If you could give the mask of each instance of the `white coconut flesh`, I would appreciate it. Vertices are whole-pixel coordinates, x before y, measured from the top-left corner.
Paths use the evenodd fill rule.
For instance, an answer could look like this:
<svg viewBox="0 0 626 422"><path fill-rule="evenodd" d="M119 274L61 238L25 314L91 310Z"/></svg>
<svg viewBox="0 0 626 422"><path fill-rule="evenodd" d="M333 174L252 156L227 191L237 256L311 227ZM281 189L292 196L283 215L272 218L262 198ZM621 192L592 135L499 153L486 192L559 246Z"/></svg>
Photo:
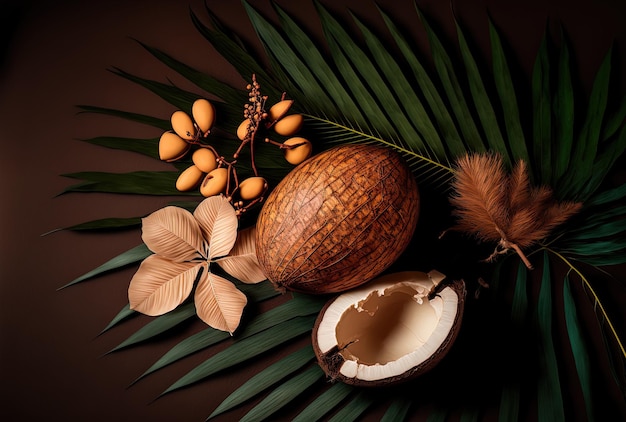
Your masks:
<svg viewBox="0 0 626 422"><path fill-rule="evenodd" d="M453 327L457 317L459 297L456 291L448 287L444 288L429 301L428 294L446 276L432 270L429 274L421 272L403 272L384 276L362 287L340 295L327 307L318 324L316 338L320 352L324 354L337 349L345 361L337 371L346 378L357 378L364 381L375 381L399 376L423 363L439 350Z"/></svg>

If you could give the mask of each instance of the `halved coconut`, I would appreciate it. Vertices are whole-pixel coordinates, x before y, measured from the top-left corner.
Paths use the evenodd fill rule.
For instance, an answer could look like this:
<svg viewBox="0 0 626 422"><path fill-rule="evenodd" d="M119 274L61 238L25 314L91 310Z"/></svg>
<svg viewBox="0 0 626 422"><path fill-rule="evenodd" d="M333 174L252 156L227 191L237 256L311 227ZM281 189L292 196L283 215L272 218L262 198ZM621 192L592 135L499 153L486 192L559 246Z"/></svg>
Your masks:
<svg viewBox="0 0 626 422"><path fill-rule="evenodd" d="M425 272L401 272L382 276L358 288L347 292L330 301L320 312L312 332L312 342L319 364L329 378L360 386L376 386L408 380L426 372L434 367L448 351L458 333L462 317L465 297L465 286L463 281L456 281L438 286L445 276L437 271Z"/></svg>

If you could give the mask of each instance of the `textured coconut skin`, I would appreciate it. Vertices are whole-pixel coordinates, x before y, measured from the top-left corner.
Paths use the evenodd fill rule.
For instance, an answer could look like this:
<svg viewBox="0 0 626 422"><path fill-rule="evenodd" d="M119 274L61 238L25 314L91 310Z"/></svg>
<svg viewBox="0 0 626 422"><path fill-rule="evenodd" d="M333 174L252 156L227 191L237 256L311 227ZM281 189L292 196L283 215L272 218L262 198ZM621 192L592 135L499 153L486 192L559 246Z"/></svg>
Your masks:
<svg viewBox="0 0 626 422"><path fill-rule="evenodd" d="M319 365L326 375L332 381L339 381L351 385L362 387L378 387L406 382L414 379L421 375L426 373L433 369L446 355L454 343L460 331L466 295L466 290L464 280L458 280L445 284L445 287L450 287L455 291L458 297L458 307L456 316L451 329L440 347L425 361L401 374L395 376L373 381L347 377L339 371L345 360L336 347L325 353L320 350L317 340L317 335L320 323L327 309L336 299L331 299L322 309L317 318L312 331L312 345Z"/></svg>
<svg viewBox="0 0 626 422"><path fill-rule="evenodd" d="M419 193L417 184L410 170L400 155L388 148L368 145L342 145L316 155L298 166L283 179L268 197L257 220L256 245L257 258L266 276L277 288L316 294L341 292L365 283L389 267L407 247L416 227L419 211Z"/></svg>

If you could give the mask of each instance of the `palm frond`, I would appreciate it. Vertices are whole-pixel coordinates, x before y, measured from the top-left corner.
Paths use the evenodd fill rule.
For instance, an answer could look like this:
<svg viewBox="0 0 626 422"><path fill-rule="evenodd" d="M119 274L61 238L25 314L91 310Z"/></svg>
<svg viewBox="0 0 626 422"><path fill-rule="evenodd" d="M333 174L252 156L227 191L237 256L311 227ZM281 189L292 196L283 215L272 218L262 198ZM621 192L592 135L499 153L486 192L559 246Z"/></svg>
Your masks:
<svg viewBox="0 0 626 422"><path fill-rule="evenodd" d="M239 74L247 80L252 74L256 74L258 78L266 84L264 91L272 98L277 98L286 87L282 89L276 88L276 79L262 69L260 63L263 61L258 57L253 56L251 52L246 49L239 37L237 33L229 30L221 23L208 7L207 3L206 13L209 18L214 29L204 24L198 16L192 10L190 13L191 19L193 24L198 31L219 53L223 57L234 67Z"/></svg>
<svg viewBox="0 0 626 422"><path fill-rule="evenodd" d="M541 286L539 294L536 321L538 329L539 339L540 360L539 375L537 392L538 406L538 416L540 420L565 420L565 416L559 374L559 368L554 345L552 329L552 310L553 302L551 289L552 285L548 252L544 250L543 259L543 268Z"/></svg>
<svg viewBox="0 0 626 422"><path fill-rule="evenodd" d="M591 378L592 372L589 354L581 330L575 302L571 290L569 277L567 274L564 281L563 297L564 299L564 310L568 335L577 371L580 387L583 393L587 415L589 422L594 420L593 392L591 386Z"/></svg>
<svg viewBox="0 0 626 422"><path fill-rule="evenodd" d="M137 42L158 60L166 65L179 74L187 79L206 92L215 96L227 104L237 104L241 102L241 98L245 98L246 94L246 90L234 88L210 76L205 73L191 67L173 57L159 49L148 45L138 40L134 40Z"/></svg>
<svg viewBox="0 0 626 422"><path fill-rule="evenodd" d="M122 137L104 136L100 136L88 139L82 139L83 142L108 148L135 152L155 159L159 159L158 150L158 138L144 139Z"/></svg>
<svg viewBox="0 0 626 422"><path fill-rule="evenodd" d="M181 192L176 189L175 184L179 175L179 171L135 171L124 173L96 172L80 172L65 174L63 176L75 179L83 180L81 183L67 187L64 192L99 192L125 194L156 195L173 196L180 195L185 196L190 195L195 196L199 196L199 192Z"/></svg>
<svg viewBox="0 0 626 422"><path fill-rule="evenodd" d="M134 264L141 261L153 253L142 243L142 244L128 250L110 259L96 268L76 278L59 289L62 289L93 278L101 274Z"/></svg>
<svg viewBox="0 0 626 422"><path fill-rule="evenodd" d="M574 140L574 127L575 115L574 92L572 84L571 68L569 46L561 27L561 46L558 56L558 60L556 84L556 90L553 101L554 113L554 147L552 151L553 155L553 180L556 181L561 179L568 168L571 154L571 150Z"/></svg>
<svg viewBox="0 0 626 422"><path fill-rule="evenodd" d="M348 395L354 391L354 388L343 383L334 383L323 392L292 420L292 422L311 422L320 420L339 405Z"/></svg>
<svg viewBox="0 0 626 422"><path fill-rule="evenodd" d="M503 158L503 162L508 168L512 167L512 160L498 123L497 114L494 109L477 63L472 54L468 43L459 23L455 20L460 50L467 74L468 84L476 112L483 129L484 135L490 150L499 153Z"/></svg>
<svg viewBox="0 0 626 422"><path fill-rule="evenodd" d="M82 110L81 113L95 113L113 116L123 118L127 120L152 126L164 130L172 129L169 119L164 119L137 113L115 109L108 108L89 105L78 105L77 107Z"/></svg>
<svg viewBox="0 0 626 422"><path fill-rule="evenodd" d="M418 153L415 149L404 147L386 139L371 135L365 132L361 129L352 127L349 122L343 123L332 121L326 118L312 115L306 115L307 119L307 128L315 136L321 138L330 146L339 144L356 143L365 143L383 145L394 150L402 155L420 184L434 186L440 188L446 186L453 176L453 169L436 161Z"/></svg>
<svg viewBox="0 0 626 422"><path fill-rule="evenodd" d="M264 44L265 50L271 61L273 71L285 76L282 80L290 94L294 96L300 93L297 103L309 110L321 111L325 104L330 110L334 110L334 105L325 90L321 89L314 75L300 56L291 45L278 31L275 27L266 20L248 3L244 1L245 8L259 38Z"/></svg>
<svg viewBox="0 0 626 422"><path fill-rule="evenodd" d="M455 70L455 65L452 61L445 48L421 11L417 8L418 13L427 33L433 59L439 78L441 79L442 85L464 138L466 149L475 152L481 152L485 151L485 146L469 108Z"/></svg>
<svg viewBox="0 0 626 422"><path fill-rule="evenodd" d="M404 75L402 70L392 57L388 49L367 26L354 17L356 22L364 36L375 63L378 63L385 81L391 86L392 92L398 99L398 110L389 109L390 113L403 112L406 118L407 129L398 132L400 136L410 147L436 157L440 160L444 160L447 155L443 141L440 137L420 99L410 82ZM381 104L388 104L386 99L380 99ZM410 141L412 137L416 138L414 142ZM412 127L408 126L409 122Z"/></svg>
<svg viewBox="0 0 626 422"><path fill-rule="evenodd" d="M191 104L200 96L196 93L185 91L171 84L167 84L153 80L146 79L125 71L114 66L110 71L116 75L124 78L132 82L149 90L178 109L185 110L190 109Z"/></svg>
<svg viewBox="0 0 626 422"><path fill-rule="evenodd" d="M227 411L252 398L299 370L305 365L314 359L314 354L311 346L305 346L305 347L278 361L252 377L226 398L211 414L208 419L212 418Z"/></svg>
<svg viewBox="0 0 626 422"><path fill-rule="evenodd" d="M511 307L511 322L514 329L523 332L525 326L529 308L528 294L527 269L523 262L520 259L515 278L515 285ZM515 421L519 419L520 412L521 390L521 382L517 377L504 383L500 399L499 414L499 420ZM519 335L515 337L515 342L523 342ZM517 343L513 343L513 347L521 345ZM498 290L502 290L498 284ZM497 272L501 269L497 267Z"/></svg>
<svg viewBox="0 0 626 422"><path fill-rule="evenodd" d="M188 303L183 305L182 305L172 311L158 317L142 327L107 353L112 353L148 340L162 334L185 321L195 316L195 308L193 303Z"/></svg>
<svg viewBox="0 0 626 422"><path fill-rule="evenodd" d="M521 120L516 91L514 86L505 51L502 45L502 41L498 32L493 22L489 18L489 32L491 43L493 74L494 81L499 98L507 134L507 139L511 152L513 161L522 160L530 163L530 158Z"/></svg>
<svg viewBox="0 0 626 422"><path fill-rule="evenodd" d="M317 298L310 298L297 295L295 298L285 303L253 317L250 321L235 334L236 339L240 340L297 317L303 317L317 314L323 305L323 301ZM208 328L186 338L173 347L139 377L134 382L134 383L150 374L192 354L216 344L228 338L228 333L210 328ZM259 289L260 286L241 285L240 289L254 302L266 300L279 294L267 281L263 289Z"/></svg>
<svg viewBox="0 0 626 422"><path fill-rule="evenodd" d="M194 368L166 389L161 396L197 382L208 377L213 374L262 354L310 331L316 316L295 318L269 328L255 335L236 341L226 349L214 355Z"/></svg>
<svg viewBox="0 0 626 422"><path fill-rule="evenodd" d="M559 258L562 262L568 266L570 270L574 272L581 280L586 288L592 296L592 302L594 309L599 315L599 320L606 325L609 332L617 346L623 358L626 359L626 348L622 340L617 333L614 325L597 293L587 278L571 261L561 254L553 250L547 249L553 254Z"/></svg>
<svg viewBox="0 0 626 422"><path fill-rule="evenodd" d="M605 265L617 265L626 262L626 244L624 240L626 232L626 220L624 216L626 212L626 184L597 193L589 199L579 217L576 221L576 225L565 233L561 237L552 247L560 252L577 260L592 265L600 266Z"/></svg>
<svg viewBox="0 0 626 422"><path fill-rule="evenodd" d="M403 421L407 416L410 409L413 404L412 400L408 397L399 397L394 400L388 408L385 413L381 419L381 422L386 422Z"/></svg>
<svg viewBox="0 0 626 422"><path fill-rule="evenodd" d="M353 398L345 404L346 405L336 412L330 420L332 422L352 422L356 420L370 407L375 403L375 399L371 393L367 391L361 390L356 392Z"/></svg>
<svg viewBox="0 0 626 422"><path fill-rule="evenodd" d="M289 404L314 384L323 378L324 374L320 367L316 365L312 365L300 373L290 378L278 386L259 403L240 419L240 422L249 422L253 421L264 420Z"/></svg>
<svg viewBox="0 0 626 422"><path fill-rule="evenodd" d="M396 26L390 17L381 11L381 15L385 22L389 31L393 37L404 58L412 72L418 88L424 97L425 101L432 113L437 128L441 134L441 138L444 139L449 152L449 156L440 158L443 163L450 163L453 158L463 155L467 152L461 137L449 111L437 87L433 82L431 78L418 58L413 47Z"/></svg>
<svg viewBox="0 0 626 422"><path fill-rule="evenodd" d="M552 154L552 95L550 62L548 50L548 41L545 33L539 48L533 70L531 84L533 108L534 112L533 120L533 127L532 146L535 169L535 174L540 175L539 179L544 183L548 185L552 185L554 164Z"/></svg>
<svg viewBox="0 0 626 422"><path fill-rule="evenodd" d="M591 178L599 146L603 120L607 106L611 65L611 49L605 57L595 78L582 128L574 146L569 166L561 185L563 192L573 197L581 194L573 189L579 189Z"/></svg>

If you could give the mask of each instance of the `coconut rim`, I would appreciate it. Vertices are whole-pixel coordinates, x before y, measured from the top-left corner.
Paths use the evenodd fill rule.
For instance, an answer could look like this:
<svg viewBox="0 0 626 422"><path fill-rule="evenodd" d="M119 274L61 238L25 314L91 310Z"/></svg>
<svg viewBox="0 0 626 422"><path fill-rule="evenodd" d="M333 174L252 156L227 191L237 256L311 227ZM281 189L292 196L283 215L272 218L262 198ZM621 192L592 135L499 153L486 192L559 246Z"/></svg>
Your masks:
<svg viewBox="0 0 626 422"><path fill-rule="evenodd" d="M462 280L448 281L440 285L446 276L434 270L428 273L410 271L388 274L377 278L366 284L342 294L332 299L321 309L312 331L312 344L319 365L331 380L338 380L350 385L361 386L380 386L407 381L427 372L436 366L448 352L457 337L462 319L466 293L465 284ZM437 295L443 297L445 301L453 301L456 296L455 314L447 319L448 324L446 330L442 330L440 324L443 314L439 318L432 334L439 332L438 339L431 342L432 335L422 346L393 361L383 364L366 365L346 358L340 353L336 336L335 329L344 312L370 297L375 292L383 292L395 286L402 285L412 287L419 284L423 286L425 281L430 282L429 286L438 290ZM399 363L401 360L408 361L427 344L432 352L426 354L422 360L407 368ZM338 317L332 324L328 324L326 317L330 311ZM392 373L384 373L393 367L404 368L401 372L395 369ZM320 331L325 334L322 347L319 340ZM331 330L334 344L328 340ZM452 306L443 306L442 313ZM373 374L384 375L378 378L370 376Z"/></svg>

